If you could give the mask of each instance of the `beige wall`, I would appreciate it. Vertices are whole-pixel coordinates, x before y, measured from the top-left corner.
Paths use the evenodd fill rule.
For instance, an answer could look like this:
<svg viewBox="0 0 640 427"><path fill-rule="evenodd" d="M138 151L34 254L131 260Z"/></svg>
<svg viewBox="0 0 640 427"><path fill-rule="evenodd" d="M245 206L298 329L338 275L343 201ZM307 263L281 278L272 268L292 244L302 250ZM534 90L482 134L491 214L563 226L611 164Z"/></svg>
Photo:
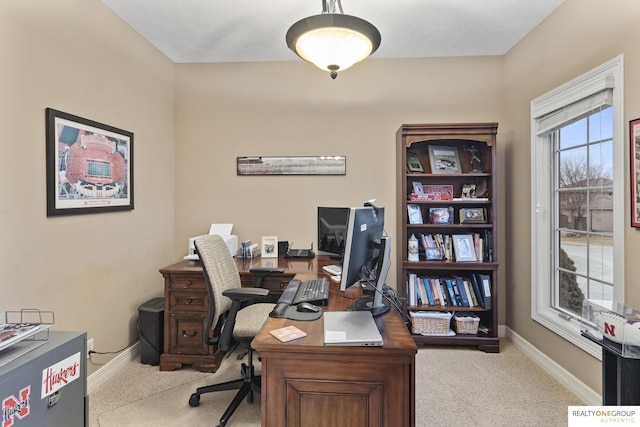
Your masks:
<svg viewBox="0 0 640 427"><path fill-rule="evenodd" d="M530 101L556 87L619 55L624 53L625 79L625 122L640 115L640 82L637 77L640 72L640 30L636 22L640 12L640 3L632 0L611 2L599 0L569 0L505 56L505 104L508 108L504 131L505 148L506 216L506 274L507 278L506 289L507 325L594 390L601 392L601 367L600 362L531 320L530 209ZM640 306L640 293L635 280L640 274L640 266L633 256L640 248L640 239L636 230L629 227L629 202L626 196L625 221L625 284L627 304L636 307ZM628 130L623 143L628 144ZM628 145L624 146L628 162ZM628 173L624 187L628 189Z"/></svg>
<svg viewBox="0 0 640 427"><path fill-rule="evenodd" d="M55 311L55 330L82 330L95 339L95 350L116 351L136 339L137 308L142 302L162 294L162 281L157 269L173 261L174 189L174 65L145 41L97 0L7 0L0 3L0 127L2 131L0 145L0 311L36 308ZM135 210L127 212L46 218L45 133L45 107L50 107L130 131L134 133ZM99 356L88 368L93 371L112 356Z"/></svg>
<svg viewBox="0 0 640 427"><path fill-rule="evenodd" d="M395 134L402 123L481 122L502 122L502 57L472 58L381 60L372 59L341 74L334 80L305 61L235 64L193 64L177 66L176 238L175 257L185 255L188 237L206 233L210 223L235 223L234 231L240 239L260 242L261 236L274 235L294 243L294 247L308 247L312 241L317 248L317 206L361 206L365 200L375 198L378 205L385 206L385 228L393 240L396 236L395 189ZM296 155L339 155L347 156L347 176L236 176L236 156ZM395 278L395 264L388 277Z"/></svg>

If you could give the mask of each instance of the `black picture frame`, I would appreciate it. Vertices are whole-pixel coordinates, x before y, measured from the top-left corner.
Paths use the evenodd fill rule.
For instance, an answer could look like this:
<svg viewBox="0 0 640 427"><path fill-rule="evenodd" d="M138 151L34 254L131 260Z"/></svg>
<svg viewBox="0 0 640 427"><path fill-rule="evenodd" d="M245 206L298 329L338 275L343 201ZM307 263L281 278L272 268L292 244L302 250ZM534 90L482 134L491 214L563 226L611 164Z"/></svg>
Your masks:
<svg viewBox="0 0 640 427"><path fill-rule="evenodd" d="M45 109L46 143L47 217L134 210L133 164L133 151L134 133L125 130L50 108Z"/></svg>

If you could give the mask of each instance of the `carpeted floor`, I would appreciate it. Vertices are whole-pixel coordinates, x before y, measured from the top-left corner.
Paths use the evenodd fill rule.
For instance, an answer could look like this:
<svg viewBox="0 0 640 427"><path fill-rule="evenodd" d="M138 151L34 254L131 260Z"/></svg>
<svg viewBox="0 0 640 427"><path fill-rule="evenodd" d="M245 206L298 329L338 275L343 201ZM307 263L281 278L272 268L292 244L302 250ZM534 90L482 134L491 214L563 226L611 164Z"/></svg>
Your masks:
<svg viewBox="0 0 640 427"><path fill-rule="evenodd" d="M474 348L456 347L436 347L420 348L416 360L416 426L454 427L467 426L536 426L567 426L567 406L585 404L529 359L508 340L502 338L500 354L488 354ZM174 372L161 372L155 367L132 362L90 395L90 427L140 427L187 426L194 427L215 425L235 393L226 392L203 395L197 408L188 407L188 398L197 386L234 379L239 376L239 363L233 356L224 360L220 370L214 374L200 373L187 367ZM243 403L229 423L229 427L260 427L260 395L253 405Z"/></svg>

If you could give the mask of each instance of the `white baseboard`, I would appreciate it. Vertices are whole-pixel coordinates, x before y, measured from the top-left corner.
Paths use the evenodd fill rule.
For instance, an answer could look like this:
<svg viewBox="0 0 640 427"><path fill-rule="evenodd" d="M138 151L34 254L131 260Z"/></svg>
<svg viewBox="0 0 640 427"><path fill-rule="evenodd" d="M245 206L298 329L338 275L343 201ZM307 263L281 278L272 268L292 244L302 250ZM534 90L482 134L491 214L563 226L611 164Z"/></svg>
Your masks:
<svg viewBox="0 0 640 427"><path fill-rule="evenodd" d="M535 363L577 396L588 406L602 406L602 397L571 374L554 361L532 345L508 327L505 327L505 336L511 340L521 351Z"/></svg>
<svg viewBox="0 0 640 427"><path fill-rule="evenodd" d="M128 363L138 358L140 351L140 343L137 342L132 345L123 351L87 378L87 392L89 396L93 390L94 390L106 381L118 373Z"/></svg>

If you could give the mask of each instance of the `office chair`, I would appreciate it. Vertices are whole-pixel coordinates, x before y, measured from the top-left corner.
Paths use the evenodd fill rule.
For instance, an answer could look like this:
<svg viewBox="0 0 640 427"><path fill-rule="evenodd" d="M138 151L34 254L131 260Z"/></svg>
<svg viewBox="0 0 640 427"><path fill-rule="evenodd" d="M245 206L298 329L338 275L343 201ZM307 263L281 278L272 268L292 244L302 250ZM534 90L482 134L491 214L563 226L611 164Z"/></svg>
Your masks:
<svg viewBox="0 0 640 427"><path fill-rule="evenodd" d="M196 392L190 396L189 405L193 407L199 406L200 394L237 389L238 392L220 420L219 427L224 427L231 416L246 396L249 403L253 402L254 392L260 390L260 376L254 375L253 352L251 348L251 342L267 318L275 304L253 303L257 299L263 298L268 294L268 290L260 288L242 288L239 274L235 262L222 238L217 235L206 235L194 241L203 268L209 296L209 313L204 336L205 344L217 346L217 351L227 352L236 345L247 347L248 362L241 367L242 379L197 388ZM213 328L222 332L217 336L213 336Z"/></svg>

